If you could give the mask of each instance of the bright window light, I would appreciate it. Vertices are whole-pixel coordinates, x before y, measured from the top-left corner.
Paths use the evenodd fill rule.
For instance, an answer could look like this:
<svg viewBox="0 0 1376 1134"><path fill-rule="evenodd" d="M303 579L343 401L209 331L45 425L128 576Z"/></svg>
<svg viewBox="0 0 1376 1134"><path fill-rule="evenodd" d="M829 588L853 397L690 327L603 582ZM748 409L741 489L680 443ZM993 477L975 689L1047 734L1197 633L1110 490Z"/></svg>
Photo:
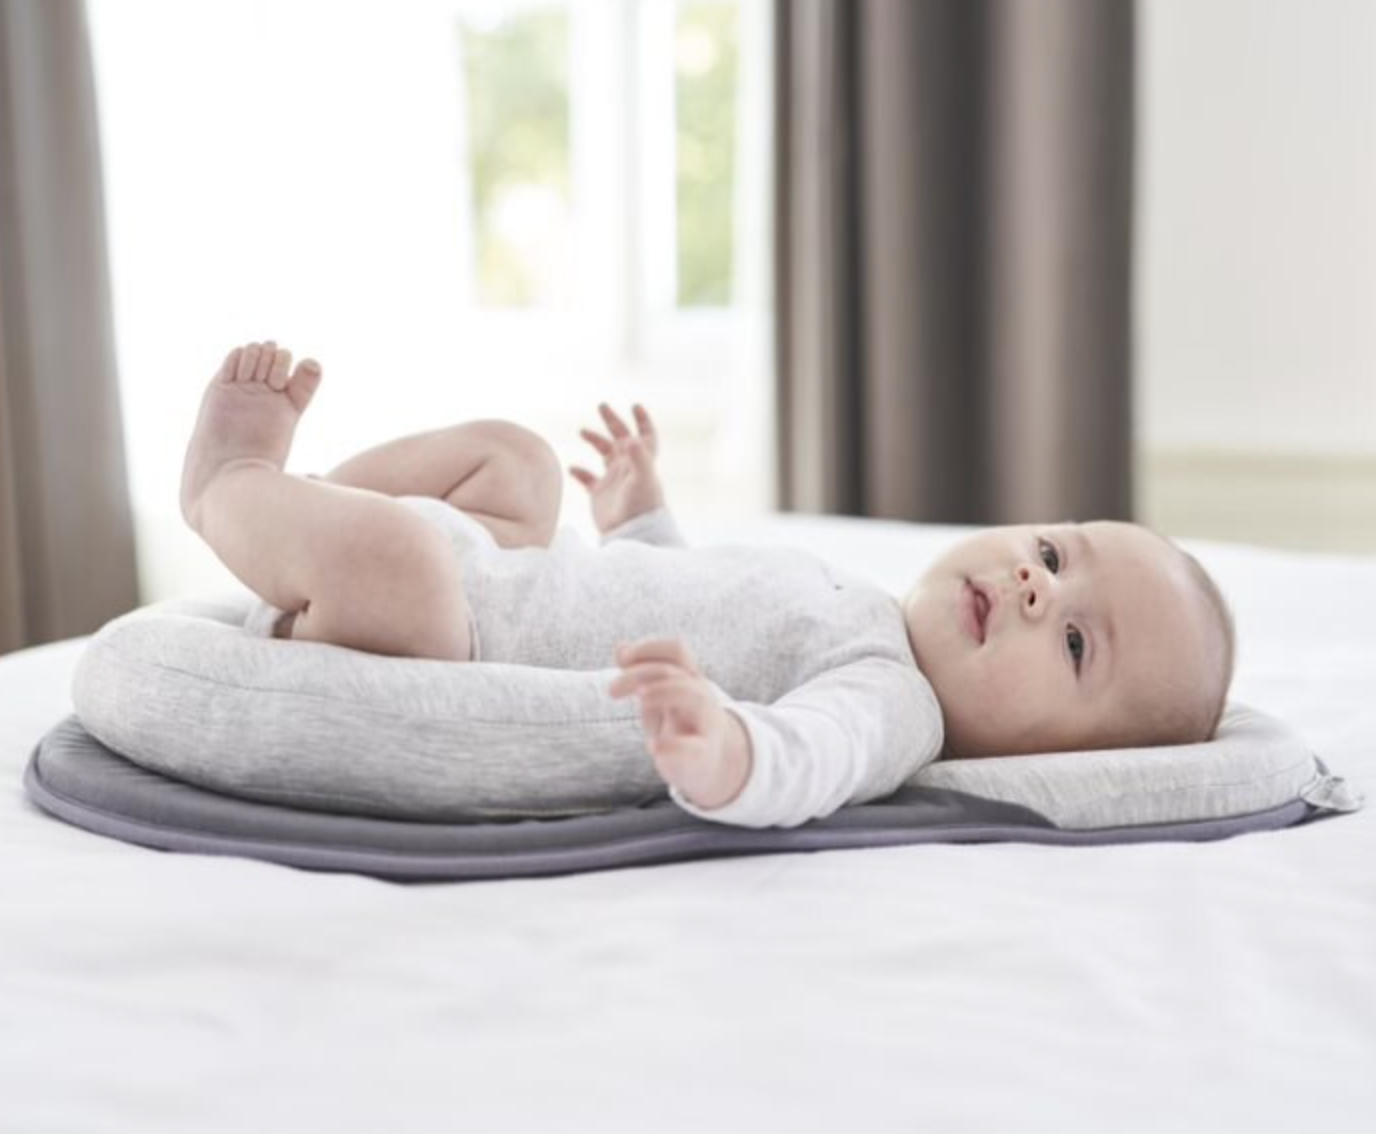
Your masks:
<svg viewBox="0 0 1376 1134"><path fill-rule="evenodd" d="M596 402L648 404L665 436L661 467L673 501L684 517L759 513L772 505L774 447L768 275L770 113L769 0L200 0L88 0L101 122L120 375L145 601L233 582L176 513L181 456L205 383L233 344L267 337L323 362L326 382L299 431L289 471L320 472L387 437L477 417L511 417L547 435L567 464L593 459L577 428L596 424ZM581 487L568 481L564 522L591 533Z"/></svg>
<svg viewBox="0 0 1376 1134"><path fill-rule="evenodd" d="M567 305L574 287L570 232L574 221L571 203L569 44L569 12L564 6L513 10L495 21L489 13L459 19L467 115L467 164L472 186L470 223L473 227L477 297L483 305L520 308Z"/></svg>

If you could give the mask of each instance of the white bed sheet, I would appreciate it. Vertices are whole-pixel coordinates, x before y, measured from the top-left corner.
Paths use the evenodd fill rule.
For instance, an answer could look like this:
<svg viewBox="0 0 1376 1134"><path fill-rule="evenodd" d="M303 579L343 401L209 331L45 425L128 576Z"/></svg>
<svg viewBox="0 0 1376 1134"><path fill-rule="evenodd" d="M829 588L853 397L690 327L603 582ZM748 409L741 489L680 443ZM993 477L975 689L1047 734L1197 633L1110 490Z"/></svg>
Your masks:
<svg viewBox="0 0 1376 1134"><path fill-rule="evenodd" d="M100 838L46 817L22 797L21 770L37 738L70 709L68 685L80 640L0 658L0 1130L108 1132L290 1131L294 1134L460 1130L663 1131L715 1130L1216 1131L1370 1130L1376 1116L1376 808L1295 829L1211 844L1062 848L1026 845L936 846L752 857L534 880L408 886L232 859L159 853ZM1292 722L1334 770L1367 788L1376 785L1376 559L1302 555L1189 542L1219 577L1237 612L1242 647L1235 696ZM792 542L897 589L959 530L818 517L777 517L749 524L686 524L692 537Z"/></svg>

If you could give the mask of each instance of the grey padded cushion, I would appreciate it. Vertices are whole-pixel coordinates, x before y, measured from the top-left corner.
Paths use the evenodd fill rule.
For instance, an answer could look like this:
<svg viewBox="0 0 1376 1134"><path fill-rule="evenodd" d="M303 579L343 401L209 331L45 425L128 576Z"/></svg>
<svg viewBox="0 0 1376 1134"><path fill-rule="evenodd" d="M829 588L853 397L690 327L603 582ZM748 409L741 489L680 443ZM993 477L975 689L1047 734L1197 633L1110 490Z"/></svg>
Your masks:
<svg viewBox="0 0 1376 1134"><path fill-rule="evenodd" d="M577 673L487 663L463 664L378 657L327 645L277 641L247 634L241 627L253 604L248 594L160 603L115 620L93 637L75 672L73 697L80 722L105 746L151 771L225 795L332 813L440 822L589 815L647 804L666 794L645 750L634 701L613 701L605 692L615 670ZM938 762L921 769L910 784L1023 807L1063 830L1100 830L1254 815L1292 803L1325 779L1313 754L1291 728L1263 713L1233 704L1215 741L1191 746Z"/></svg>
<svg viewBox="0 0 1376 1134"><path fill-rule="evenodd" d="M36 748L24 776L27 794L45 810L83 829L143 846L192 853L242 856L308 869L350 871L399 880L455 880L547 875L723 856L951 842L1014 841L1077 845L1168 840L1198 841L1290 826L1323 813L1299 798L1265 812L1224 819L1087 831L1063 831L1029 809L935 788L907 786L880 802L850 807L796 828L751 829L721 825L689 815L666 798L597 815L478 823L429 823L328 813L245 800L206 790L141 768L99 744L73 716L52 729Z"/></svg>

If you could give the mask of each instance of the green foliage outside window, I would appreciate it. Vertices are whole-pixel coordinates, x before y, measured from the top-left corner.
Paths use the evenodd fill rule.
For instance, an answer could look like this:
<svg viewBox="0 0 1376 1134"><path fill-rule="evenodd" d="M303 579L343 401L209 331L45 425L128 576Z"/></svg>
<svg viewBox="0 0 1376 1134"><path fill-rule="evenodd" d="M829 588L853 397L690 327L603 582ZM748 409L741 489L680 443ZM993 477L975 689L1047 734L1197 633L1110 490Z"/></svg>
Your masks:
<svg viewBox="0 0 1376 1134"><path fill-rule="evenodd" d="M548 298L549 281L541 278L538 250L523 245L512 230L535 211L535 237L549 236L549 214L562 215L570 195L568 64L568 15L562 8L515 10L494 26L460 25L468 107L469 159L472 179L475 222L478 290L481 301L494 306L529 306Z"/></svg>
<svg viewBox="0 0 1376 1134"><path fill-rule="evenodd" d="M567 266L562 261L570 203L569 11L565 6L515 7L502 18L461 21L460 34L468 119L468 157L472 187L478 298L484 305L524 307L557 302ZM728 306L732 298L733 233L739 10L732 0L688 0L677 5L674 35L676 250L675 296L679 308Z"/></svg>
<svg viewBox="0 0 1376 1134"><path fill-rule="evenodd" d="M738 63L738 5L707 1L680 4L676 32L677 170L677 302L680 307L727 306L732 300L733 211Z"/></svg>

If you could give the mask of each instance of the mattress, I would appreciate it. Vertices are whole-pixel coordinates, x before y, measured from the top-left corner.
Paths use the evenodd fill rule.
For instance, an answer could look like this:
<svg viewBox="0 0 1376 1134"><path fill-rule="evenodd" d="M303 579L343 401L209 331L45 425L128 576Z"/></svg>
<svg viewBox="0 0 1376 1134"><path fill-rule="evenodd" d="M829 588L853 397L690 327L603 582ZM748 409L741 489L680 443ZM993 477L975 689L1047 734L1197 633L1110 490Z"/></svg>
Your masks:
<svg viewBox="0 0 1376 1134"><path fill-rule="evenodd" d="M1159 843L1080 848L1028 844L934 845L718 859L549 878L404 886L356 875L312 873L245 859L161 853L93 835L45 816L22 795L21 772L38 738L71 710L70 681L81 640L0 657L0 1130L173 1131L691 1130L1212 1131L1367 1130L1376 1113L1376 809L1301 827L1204 844ZM1241 646L1234 697L1289 721L1327 762L1370 794L1376 778L1376 561L1186 541L1218 578L1236 610ZM898 591L963 529L820 517L779 516L741 524L684 521L692 541L790 542Z"/></svg>

